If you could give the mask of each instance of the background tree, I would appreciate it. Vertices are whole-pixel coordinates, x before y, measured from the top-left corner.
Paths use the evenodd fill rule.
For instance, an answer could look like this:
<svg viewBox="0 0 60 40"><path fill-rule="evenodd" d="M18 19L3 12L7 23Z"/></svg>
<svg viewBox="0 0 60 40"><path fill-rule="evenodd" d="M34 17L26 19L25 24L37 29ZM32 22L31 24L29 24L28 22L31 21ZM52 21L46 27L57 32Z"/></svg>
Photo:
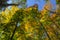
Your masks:
<svg viewBox="0 0 60 40"><path fill-rule="evenodd" d="M18 6L18 5L23 5L23 4L25 5L25 3L26 1L25 0L19 1L20 0L16 1L16 0L13 1L13 0L12 1L13 3L9 4L6 2L10 0L2 0L0 1L0 9L4 8L3 10L7 7L9 6ZM16 4L16 3L18 3ZM15 1L16 1L16 2ZM15 3L14 3L15 2Z"/></svg>

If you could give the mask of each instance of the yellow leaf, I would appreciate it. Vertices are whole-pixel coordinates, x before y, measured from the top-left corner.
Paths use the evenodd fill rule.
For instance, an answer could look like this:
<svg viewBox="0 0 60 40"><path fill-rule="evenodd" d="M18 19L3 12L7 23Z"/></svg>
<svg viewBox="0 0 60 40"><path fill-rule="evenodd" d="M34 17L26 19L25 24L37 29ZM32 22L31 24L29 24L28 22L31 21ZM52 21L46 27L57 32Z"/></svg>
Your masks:
<svg viewBox="0 0 60 40"><path fill-rule="evenodd" d="M26 22L25 27L25 28L27 32L30 26L29 22Z"/></svg>
<svg viewBox="0 0 60 40"><path fill-rule="evenodd" d="M41 19L40 22L45 22L45 20Z"/></svg>

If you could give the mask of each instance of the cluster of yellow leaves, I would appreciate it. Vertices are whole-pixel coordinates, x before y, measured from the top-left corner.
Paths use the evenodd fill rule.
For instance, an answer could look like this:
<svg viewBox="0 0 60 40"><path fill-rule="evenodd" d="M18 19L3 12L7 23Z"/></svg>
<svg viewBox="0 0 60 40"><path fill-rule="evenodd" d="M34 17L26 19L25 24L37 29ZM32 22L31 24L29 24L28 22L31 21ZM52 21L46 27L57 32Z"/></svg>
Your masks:
<svg viewBox="0 0 60 40"><path fill-rule="evenodd" d="M52 6L50 2L47 2L44 7L42 11L41 12L42 15L45 15L48 11L45 9L51 10L52 8Z"/></svg>
<svg viewBox="0 0 60 40"><path fill-rule="evenodd" d="M9 22L10 19L14 14L18 9L19 11L19 8L15 6L12 6L10 10L7 8L6 9L6 10L2 12L2 16L3 16L7 19L2 22L5 23Z"/></svg>
<svg viewBox="0 0 60 40"><path fill-rule="evenodd" d="M55 12L54 14L52 14L50 18L54 20L55 17L57 16Z"/></svg>
<svg viewBox="0 0 60 40"><path fill-rule="evenodd" d="M16 12L16 11L20 9L16 6L12 6L11 8L11 12L12 14Z"/></svg>
<svg viewBox="0 0 60 40"><path fill-rule="evenodd" d="M28 21L27 23L26 21L25 26L26 31L28 31L31 25L30 25Z"/></svg>
<svg viewBox="0 0 60 40"><path fill-rule="evenodd" d="M46 21L44 20L46 20L44 16L40 19L40 23L41 21L42 23Z"/></svg>
<svg viewBox="0 0 60 40"><path fill-rule="evenodd" d="M52 5L49 1L44 7L43 11L42 9L41 12L41 16L42 16L40 21L43 22L45 22L45 19L48 17L44 15L51 15L50 18L54 20L55 17L56 19L57 14L55 13L49 14L48 12L50 11L47 11L52 9Z"/></svg>
<svg viewBox="0 0 60 40"><path fill-rule="evenodd" d="M33 29L29 21L28 20L25 24L25 28L26 32L32 32L33 30Z"/></svg>
<svg viewBox="0 0 60 40"><path fill-rule="evenodd" d="M29 11L33 9L31 8L28 8L24 10Z"/></svg>

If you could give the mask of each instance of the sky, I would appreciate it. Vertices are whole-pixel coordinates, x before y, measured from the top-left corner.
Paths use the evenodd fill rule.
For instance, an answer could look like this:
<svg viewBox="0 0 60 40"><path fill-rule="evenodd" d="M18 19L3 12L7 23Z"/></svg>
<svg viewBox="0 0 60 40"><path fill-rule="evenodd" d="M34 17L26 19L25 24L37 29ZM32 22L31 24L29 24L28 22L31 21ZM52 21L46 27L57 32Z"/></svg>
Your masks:
<svg viewBox="0 0 60 40"><path fill-rule="evenodd" d="M46 3L44 0L36 0L38 1L32 0L27 0L27 7L34 5L34 4L38 4L38 10L42 10L44 6ZM56 9L56 0L50 0L51 4L53 5L53 9Z"/></svg>
<svg viewBox="0 0 60 40"><path fill-rule="evenodd" d="M44 6L46 3L44 0L27 0L26 5L27 3L27 7L31 6L35 4L38 4L38 10L42 10ZM50 0L50 1L53 6L53 10L56 9L56 0ZM11 1L7 2L10 3L11 3Z"/></svg>

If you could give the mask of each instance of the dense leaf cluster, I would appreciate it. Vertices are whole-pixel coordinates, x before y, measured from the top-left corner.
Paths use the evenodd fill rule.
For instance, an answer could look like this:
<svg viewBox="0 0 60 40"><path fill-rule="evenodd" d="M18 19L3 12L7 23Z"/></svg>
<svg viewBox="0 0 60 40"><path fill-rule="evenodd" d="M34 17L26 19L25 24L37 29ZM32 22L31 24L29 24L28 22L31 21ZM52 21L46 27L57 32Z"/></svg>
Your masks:
<svg viewBox="0 0 60 40"><path fill-rule="evenodd" d="M16 10L14 8L12 8L13 11L10 10L9 11L7 10L7 12L6 13L8 12L8 14L4 14L5 12L1 14L1 19L0 20L1 22L0 22L0 40L59 40L60 39L60 16L56 14L52 14L50 15L50 12L46 10L38 11L36 7L30 7L25 9L18 9L17 7ZM5 22L7 20L8 22ZM8 15L9 14L9 16ZM15 11L14 10L15 10Z"/></svg>

